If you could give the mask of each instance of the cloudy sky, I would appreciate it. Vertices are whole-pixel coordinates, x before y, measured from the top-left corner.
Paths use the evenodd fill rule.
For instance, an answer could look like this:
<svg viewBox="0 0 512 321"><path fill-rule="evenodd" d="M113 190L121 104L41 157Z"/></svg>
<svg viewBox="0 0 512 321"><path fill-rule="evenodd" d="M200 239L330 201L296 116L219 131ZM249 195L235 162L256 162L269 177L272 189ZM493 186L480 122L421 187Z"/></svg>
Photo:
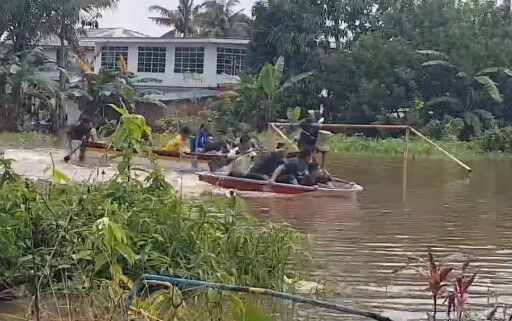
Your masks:
<svg viewBox="0 0 512 321"><path fill-rule="evenodd" d="M117 9L111 10L103 13L103 17L100 22L100 27L123 27L131 30L138 31L151 36L160 36L170 29L155 25L147 16L154 15L148 11L148 7L152 5L160 5L170 9L176 9L178 1L176 0L121 0ZM250 8L254 0L241 0L241 9L244 9L246 14L250 14ZM201 2L195 0L198 4Z"/></svg>

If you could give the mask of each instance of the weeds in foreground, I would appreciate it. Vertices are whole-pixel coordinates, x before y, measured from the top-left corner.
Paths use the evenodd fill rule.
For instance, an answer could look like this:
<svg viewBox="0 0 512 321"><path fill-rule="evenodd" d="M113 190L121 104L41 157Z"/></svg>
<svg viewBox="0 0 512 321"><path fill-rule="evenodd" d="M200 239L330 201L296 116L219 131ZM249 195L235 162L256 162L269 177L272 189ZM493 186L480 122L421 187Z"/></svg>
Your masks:
<svg viewBox="0 0 512 321"><path fill-rule="evenodd" d="M297 231L285 225L260 224L253 219L239 206L233 206L230 202L214 198L191 201L182 198L170 187L156 166L144 182L131 178L131 159L134 149L151 157L149 149L144 143L142 137L151 134L143 119L125 113L112 140L113 145L124 150L116 178L106 182L89 184L73 182L53 167L52 181L32 181L21 177L13 171L9 160L2 161L5 170L0 179L0 292L25 289L25 294L32 298L31 310L38 319L41 314L41 302L55 301L56 315L61 316L60 302L66 302L67 314L76 314L73 310L84 311L88 319L114 319L122 307L122 298L132 286L131 281L144 273L163 274L208 281L281 289L286 278L297 279L300 263L307 257L305 237Z"/></svg>
<svg viewBox="0 0 512 321"><path fill-rule="evenodd" d="M429 286L425 289L432 294L433 306L432 314L429 314L429 320L436 320L438 309L438 300L442 298L445 305L448 319L460 321L465 317L469 317L469 310L467 305L469 296L468 289L473 284L478 272L470 268L471 256L463 254L458 254L447 257L443 262L436 262L432 253L428 251L428 260L411 256L404 268L393 271L393 273L399 272L405 268L410 267L426 278ZM452 289L448 289L451 285Z"/></svg>

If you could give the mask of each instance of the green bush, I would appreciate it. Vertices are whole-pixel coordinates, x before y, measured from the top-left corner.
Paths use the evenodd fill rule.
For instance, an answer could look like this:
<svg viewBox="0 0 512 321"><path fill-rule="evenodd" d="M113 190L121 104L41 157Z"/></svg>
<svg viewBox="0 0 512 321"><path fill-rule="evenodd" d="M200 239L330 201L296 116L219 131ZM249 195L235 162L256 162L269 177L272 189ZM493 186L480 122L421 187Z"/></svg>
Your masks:
<svg viewBox="0 0 512 321"><path fill-rule="evenodd" d="M512 127L508 126L508 127L499 128L495 128L485 131L483 135L479 138L479 142L483 150L490 152L497 152L512 153Z"/></svg>
<svg viewBox="0 0 512 321"><path fill-rule="evenodd" d="M50 286L50 282L60 283L63 272L81 292L96 290L96 281L114 279L123 274L132 280L144 273L166 274L211 281L275 288L280 288L285 276L295 277L297 267L304 255L305 240L299 232L285 225L259 224L238 206L231 202L207 197L200 202L185 200L169 187L158 172L151 173L145 183L123 176L111 181L92 185L71 182L58 172L54 172L54 179L62 183L25 181L7 169L0 183L0 270L0 285L9 281L19 285L30 283L34 275L43 276L42 288Z"/></svg>

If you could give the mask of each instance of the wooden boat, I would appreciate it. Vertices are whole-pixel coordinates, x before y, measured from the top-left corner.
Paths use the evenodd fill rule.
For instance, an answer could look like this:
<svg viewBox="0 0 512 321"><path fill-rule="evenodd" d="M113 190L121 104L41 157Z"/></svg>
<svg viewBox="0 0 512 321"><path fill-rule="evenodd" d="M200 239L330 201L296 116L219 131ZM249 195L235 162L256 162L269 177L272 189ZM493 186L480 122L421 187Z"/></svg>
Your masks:
<svg viewBox="0 0 512 321"><path fill-rule="evenodd" d="M171 169L183 171L209 171L212 163L225 159L227 154L218 152L214 152L198 153L194 152L188 153L180 153L176 151L154 150L156 156L160 165L165 169ZM89 141L85 143L84 163L93 165L106 166L110 164L112 157L121 154L121 150L110 147L105 142L91 142ZM144 167L151 166L150 160L145 157L134 156L134 165ZM295 152L287 155L286 158L296 157L299 154Z"/></svg>
<svg viewBox="0 0 512 321"><path fill-rule="evenodd" d="M226 154L217 152L197 153L180 153L176 151L171 152L162 150L154 150L154 154L156 155L159 165L166 169L171 169L185 171L205 171L209 170L209 164L217 159L225 157ZM121 150L110 147L105 142L85 142L84 163L105 166L110 164L113 156L117 156L121 154ZM133 162L134 165L144 167L151 166L151 162L147 157L141 156L135 156Z"/></svg>
<svg viewBox="0 0 512 321"><path fill-rule="evenodd" d="M306 186L286 184L276 183L270 183L266 181L255 180L228 176L224 174L216 174L203 172L196 174L199 176L199 180L221 188L230 189L241 191L260 192L295 195L299 194L312 193L326 195L330 195L351 196L358 192L362 191L363 187L352 182L349 182L337 179L333 182L334 187L320 186Z"/></svg>

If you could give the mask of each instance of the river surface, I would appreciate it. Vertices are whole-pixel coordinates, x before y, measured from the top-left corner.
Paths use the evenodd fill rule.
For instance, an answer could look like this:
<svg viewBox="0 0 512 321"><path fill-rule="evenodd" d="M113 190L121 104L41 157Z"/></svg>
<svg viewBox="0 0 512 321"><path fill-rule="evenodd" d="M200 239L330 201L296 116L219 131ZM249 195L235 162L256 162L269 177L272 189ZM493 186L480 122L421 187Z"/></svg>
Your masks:
<svg viewBox="0 0 512 321"><path fill-rule="evenodd" d="M410 268L397 274L390 273L404 264L409 256L425 257L429 247L438 258L461 252L472 254L478 258L472 263L481 270L471 291L470 301L473 311L480 312L487 310L497 300L512 303L512 160L490 160L468 161L475 171L471 176L451 161L439 159L425 159L408 161L406 188L404 194L403 160L399 158L336 156L330 154L329 171L339 177L354 181L366 188L355 200L334 197L279 197L249 198L245 201L253 214L260 219L275 222L287 222L310 236L314 261L311 277L313 281L324 281L327 288L333 291L332 299L339 303L350 302L358 307L380 312L396 320L425 319L426 312L431 310L431 299L425 290L427 282ZM29 176L47 177L43 170L52 164L51 153L57 168L76 179L108 179L116 170L112 167L96 169L85 168L61 162L65 151L41 149L37 150L7 150L4 157L16 159L15 170ZM169 180L185 193L205 191L209 188L192 176L178 176L169 174ZM321 319L331 319L326 311L318 311L317 316Z"/></svg>
<svg viewBox="0 0 512 321"><path fill-rule="evenodd" d="M316 267L313 272L313 279L325 281L327 287L332 289L339 302L354 300L358 306L381 312L397 320L425 318L426 312L431 310L431 300L425 289L428 285L423 278L411 269L395 274L391 272L403 266L409 256L426 257L428 248L440 259L452 254L464 252L477 256L474 265L481 270L471 290L470 303L474 312L482 312L495 302L498 294L500 301L512 302L512 161L498 160L467 161L474 171L470 177L464 169L450 161L431 159L408 161L405 195L403 187L403 159L397 158L339 156L333 160L331 155L332 161L327 165L331 173L343 178L355 181L366 188L355 201L329 197L324 198L303 196L290 199L248 199L247 204L257 216L275 222L287 222L310 235Z"/></svg>

